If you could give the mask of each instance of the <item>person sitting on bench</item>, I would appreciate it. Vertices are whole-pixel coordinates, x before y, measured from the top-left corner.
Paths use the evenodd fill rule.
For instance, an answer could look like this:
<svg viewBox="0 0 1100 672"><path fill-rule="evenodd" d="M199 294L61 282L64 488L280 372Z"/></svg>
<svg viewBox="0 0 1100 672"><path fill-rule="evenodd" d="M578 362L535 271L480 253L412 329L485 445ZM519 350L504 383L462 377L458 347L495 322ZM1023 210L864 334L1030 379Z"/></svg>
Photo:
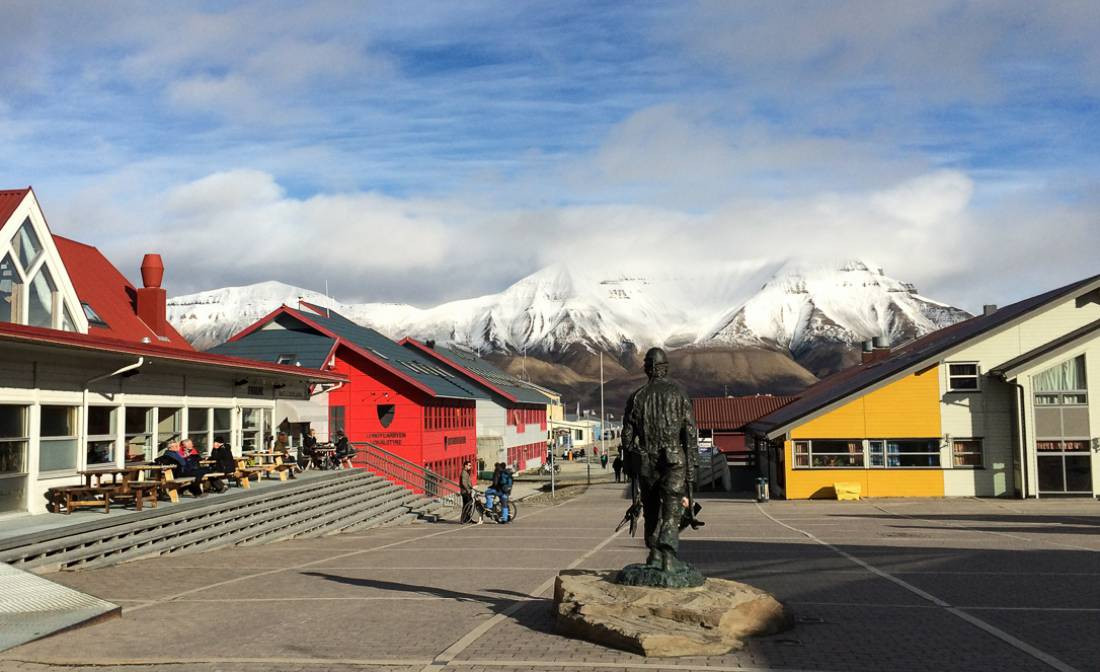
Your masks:
<svg viewBox="0 0 1100 672"><path fill-rule="evenodd" d="M351 447L348 439L343 430L337 430L336 435L334 461L340 466L351 466L351 461L358 451Z"/></svg>

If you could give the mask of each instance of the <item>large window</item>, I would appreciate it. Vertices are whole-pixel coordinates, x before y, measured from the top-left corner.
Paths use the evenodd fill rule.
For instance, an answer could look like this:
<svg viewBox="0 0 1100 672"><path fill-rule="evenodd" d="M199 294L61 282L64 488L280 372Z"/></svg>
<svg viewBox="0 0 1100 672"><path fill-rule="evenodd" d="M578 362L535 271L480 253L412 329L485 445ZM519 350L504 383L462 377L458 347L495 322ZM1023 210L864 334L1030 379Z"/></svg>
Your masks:
<svg viewBox="0 0 1100 672"><path fill-rule="evenodd" d="M977 363L948 363L948 391L954 391L971 392L979 390L979 367Z"/></svg>
<svg viewBox="0 0 1100 672"><path fill-rule="evenodd" d="M1084 356L1079 356L1051 368L1033 377L1033 383L1036 404L1043 406L1066 405L1082 405L1087 404L1087 385L1085 360Z"/></svg>
<svg viewBox="0 0 1100 672"><path fill-rule="evenodd" d="M153 460L156 456L156 450L152 443L153 409L148 407L127 407L125 413L125 424L124 429L126 448L126 460L132 462Z"/></svg>
<svg viewBox="0 0 1100 672"><path fill-rule="evenodd" d="M66 470L70 471L76 469L77 459L77 408L68 406L44 405L40 407L40 435L39 470L45 472Z"/></svg>
<svg viewBox="0 0 1100 672"><path fill-rule="evenodd" d="M794 445L795 467L838 468L860 468L864 466L864 455L863 442L859 440L849 440L825 440L797 441Z"/></svg>
<svg viewBox="0 0 1100 672"><path fill-rule="evenodd" d="M213 437L215 441L219 441L225 444L231 444L232 416L232 409L224 408L215 408L213 411Z"/></svg>
<svg viewBox="0 0 1100 672"><path fill-rule="evenodd" d="M88 439L86 449L86 459L88 465L115 463L115 449L117 436L116 429L116 408L104 406L89 406L88 411Z"/></svg>
<svg viewBox="0 0 1100 672"><path fill-rule="evenodd" d="M193 442L196 449L201 453L205 454L208 450L208 434L210 426L210 409L206 408L192 408L188 410L188 423L187 438Z"/></svg>
<svg viewBox="0 0 1100 672"><path fill-rule="evenodd" d="M181 409L173 407L160 407L158 410L157 433L158 444L160 449L165 448L169 442L177 441L181 438L180 431L180 423Z"/></svg>
<svg viewBox="0 0 1100 672"><path fill-rule="evenodd" d="M815 439L796 441L793 446L795 468L862 468L866 466L873 468L936 468L940 466L939 439L874 439L870 440L850 439Z"/></svg>
<svg viewBox="0 0 1100 672"><path fill-rule="evenodd" d="M334 438L337 431L346 431L345 420L345 406L330 406L329 411L329 425L330 439Z"/></svg>
<svg viewBox="0 0 1100 672"><path fill-rule="evenodd" d="M28 318L27 323L32 326L36 326L50 328L54 326L54 315L56 314L57 290L51 275L46 267L43 265L31 281L28 294Z"/></svg>
<svg viewBox="0 0 1100 672"><path fill-rule="evenodd" d="M0 512L23 510L25 506L28 436L27 407L15 405L0 405Z"/></svg>
<svg viewBox="0 0 1100 672"><path fill-rule="evenodd" d="M267 445L267 439L270 433L270 410L259 408L243 408L242 413L242 450L263 450Z"/></svg>
<svg viewBox="0 0 1100 672"><path fill-rule="evenodd" d="M23 269L28 271L35 262L42 251L42 247L29 218L23 222L11 241L12 247L16 254Z"/></svg>

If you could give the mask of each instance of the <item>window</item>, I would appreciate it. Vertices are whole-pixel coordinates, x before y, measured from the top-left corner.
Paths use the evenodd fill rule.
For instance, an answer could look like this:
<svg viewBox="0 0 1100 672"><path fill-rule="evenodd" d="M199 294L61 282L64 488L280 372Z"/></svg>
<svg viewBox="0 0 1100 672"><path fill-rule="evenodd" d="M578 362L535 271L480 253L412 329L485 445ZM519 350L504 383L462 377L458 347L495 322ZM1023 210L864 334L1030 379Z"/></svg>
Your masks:
<svg viewBox="0 0 1100 672"><path fill-rule="evenodd" d="M53 322L55 311L55 302L56 286L47 268L43 266L31 281L28 294L28 325L49 328L53 327Z"/></svg>
<svg viewBox="0 0 1100 672"><path fill-rule="evenodd" d="M130 462L151 461L157 456L152 441L153 409L145 407L127 407L125 411L124 432L126 451L126 460Z"/></svg>
<svg viewBox="0 0 1100 672"><path fill-rule="evenodd" d="M834 468L864 467L864 459L863 442L859 440L843 440L816 440L795 442L795 467Z"/></svg>
<svg viewBox="0 0 1100 672"><path fill-rule="evenodd" d="M165 448L167 444L180 439L180 418L181 408L161 407L158 411L157 435L158 444L161 449Z"/></svg>
<svg viewBox="0 0 1100 672"><path fill-rule="evenodd" d="M953 467L966 467L979 468L983 466L982 439L956 439L952 441L953 463Z"/></svg>
<svg viewBox="0 0 1100 672"><path fill-rule="evenodd" d="M25 506L28 437L27 407L16 405L0 405L0 512L23 510Z"/></svg>
<svg viewBox="0 0 1100 672"><path fill-rule="evenodd" d="M948 363L948 391L957 391L970 392L979 390L979 367L977 363Z"/></svg>
<svg viewBox="0 0 1100 672"><path fill-rule="evenodd" d="M109 326L96 312L88 303L82 301L81 306L89 324L93 326L103 327L105 328Z"/></svg>
<svg viewBox="0 0 1100 672"><path fill-rule="evenodd" d="M11 474L20 474L26 472L26 454L28 435L26 417L28 407L15 405L0 405L0 477Z"/></svg>
<svg viewBox="0 0 1100 672"><path fill-rule="evenodd" d="M21 322L21 306L20 299L22 292L22 281L15 263L10 254L5 256L0 261L0 321L7 322Z"/></svg>
<svg viewBox="0 0 1100 672"><path fill-rule="evenodd" d="M1043 406L1064 406L1083 405L1087 404L1086 358L1082 355L1050 368L1032 378L1036 405Z"/></svg>
<svg viewBox="0 0 1100 672"><path fill-rule="evenodd" d="M881 440L873 440L868 442L869 454L869 463L871 467L886 467L885 454L885 442Z"/></svg>
<svg viewBox="0 0 1100 672"><path fill-rule="evenodd" d="M209 449L208 440L209 420L210 410L207 408L192 408L188 410L188 425L187 438L193 442L195 447L200 453L205 454Z"/></svg>
<svg viewBox="0 0 1100 672"><path fill-rule="evenodd" d="M31 267L38 257L42 250L40 243L29 218L23 222L23 223L11 241L13 249L23 269L29 273Z"/></svg>
<svg viewBox="0 0 1100 672"><path fill-rule="evenodd" d="M330 406L329 411L329 426L330 438L335 436L337 431L346 431L345 420L345 406Z"/></svg>
<svg viewBox="0 0 1100 672"><path fill-rule="evenodd" d="M88 411L88 426L87 430L88 438L86 448L86 459L88 465L106 464L113 463L115 459L116 431L116 411L115 407L99 406L89 406Z"/></svg>
<svg viewBox="0 0 1100 672"><path fill-rule="evenodd" d="M232 416L232 409L224 408L215 408L213 411L213 437L215 441L219 441L225 444L231 444Z"/></svg>
<svg viewBox="0 0 1100 672"><path fill-rule="evenodd" d="M297 360L296 354L280 354L277 358L276 363L282 365L294 365Z"/></svg>
<svg viewBox="0 0 1100 672"><path fill-rule="evenodd" d="M76 407L48 405L43 405L40 409L40 435L39 470L43 472L53 471L72 470L76 468L77 454Z"/></svg>
<svg viewBox="0 0 1100 672"><path fill-rule="evenodd" d="M76 324L69 310L68 306L62 305L61 318L59 326L61 330L66 331L73 332L77 331Z"/></svg>
<svg viewBox="0 0 1100 672"><path fill-rule="evenodd" d="M940 467L940 439L915 439L913 440L885 440L886 458L886 466L905 468Z"/></svg>
<svg viewBox="0 0 1100 672"><path fill-rule="evenodd" d="M243 408L242 413L242 450L261 450L265 447L270 421L268 417L269 413L266 409L258 408Z"/></svg>

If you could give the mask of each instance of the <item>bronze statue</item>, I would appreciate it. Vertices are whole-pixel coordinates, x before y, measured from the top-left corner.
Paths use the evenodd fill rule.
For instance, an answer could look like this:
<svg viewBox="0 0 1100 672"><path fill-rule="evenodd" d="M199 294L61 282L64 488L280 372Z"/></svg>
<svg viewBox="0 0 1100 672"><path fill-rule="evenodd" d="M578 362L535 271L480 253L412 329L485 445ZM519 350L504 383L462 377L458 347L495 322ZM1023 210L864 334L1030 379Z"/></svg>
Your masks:
<svg viewBox="0 0 1100 672"><path fill-rule="evenodd" d="M624 415L622 437L627 473L631 481L633 500L620 526L629 523L633 534L639 513L644 515L645 540L649 553L646 563L630 565L619 572L616 581L622 584L667 587L701 586L704 579L696 569L678 557L680 530L690 525L695 528L703 524L694 518L700 507L693 500L698 460L697 432L689 398L678 385L668 380L668 358L660 348L652 348L645 355L645 372L650 380L629 397Z"/></svg>

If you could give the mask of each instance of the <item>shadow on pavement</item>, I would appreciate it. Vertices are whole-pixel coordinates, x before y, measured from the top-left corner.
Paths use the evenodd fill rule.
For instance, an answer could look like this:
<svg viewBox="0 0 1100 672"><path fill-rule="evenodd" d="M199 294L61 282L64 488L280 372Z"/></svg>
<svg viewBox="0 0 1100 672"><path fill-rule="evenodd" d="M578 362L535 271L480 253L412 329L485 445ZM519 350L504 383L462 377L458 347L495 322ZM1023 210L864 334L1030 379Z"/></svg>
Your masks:
<svg viewBox="0 0 1100 672"><path fill-rule="evenodd" d="M1100 534L1100 516L1078 515L1061 516L1057 515L969 514L922 514L918 515L862 514L830 514L831 517L850 519L929 521L949 523L1006 523L995 525L906 525L908 529L938 529L969 530L991 532L1020 532L1066 534Z"/></svg>

